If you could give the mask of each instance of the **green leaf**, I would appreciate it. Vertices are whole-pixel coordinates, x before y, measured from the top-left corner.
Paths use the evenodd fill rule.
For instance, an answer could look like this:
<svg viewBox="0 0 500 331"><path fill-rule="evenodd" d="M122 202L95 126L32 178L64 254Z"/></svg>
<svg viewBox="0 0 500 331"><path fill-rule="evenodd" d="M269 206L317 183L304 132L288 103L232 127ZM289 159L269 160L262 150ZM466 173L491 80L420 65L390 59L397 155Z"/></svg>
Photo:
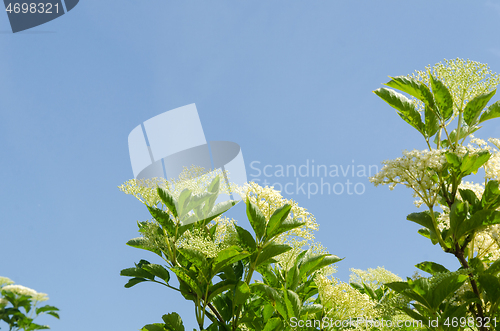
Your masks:
<svg viewBox="0 0 500 331"><path fill-rule="evenodd" d="M430 325L430 321L425 317L421 315L414 310L411 309L407 307L402 307L401 309L409 316L415 320L416 321L422 321L422 324L425 325Z"/></svg>
<svg viewBox="0 0 500 331"><path fill-rule="evenodd" d="M162 316L163 321L165 322L165 326L167 330L174 331L184 331L185 329L181 318L177 313L173 312L174 313L167 314Z"/></svg>
<svg viewBox="0 0 500 331"><path fill-rule="evenodd" d="M280 226L277 230L272 233L272 236L275 237L281 234L286 232L304 225L305 223L306 222L301 222L297 220L289 219L285 219L280 225Z"/></svg>
<svg viewBox="0 0 500 331"><path fill-rule="evenodd" d="M58 307L47 305L40 307L36 309L36 313L37 315L41 313L48 312L52 312L59 311ZM59 318L58 315L57 318Z"/></svg>
<svg viewBox="0 0 500 331"><path fill-rule="evenodd" d="M422 83L415 79L409 77L403 76L399 76L395 77L391 77L392 80L385 84L385 85L399 90L403 92L407 93L421 101L427 106L431 108L435 107L434 103L434 99L430 90L426 85Z"/></svg>
<svg viewBox="0 0 500 331"><path fill-rule="evenodd" d="M433 289L427 296L427 298L430 303L433 310L436 311L444 300L452 294L456 292L469 277L465 275L453 275L448 277L447 277L440 282Z"/></svg>
<svg viewBox="0 0 500 331"><path fill-rule="evenodd" d="M423 134L423 124L421 118L421 116L415 108L414 104L406 97L403 95L390 89L382 88L377 89L373 92L381 98L398 111L398 115L405 121L416 129Z"/></svg>
<svg viewBox="0 0 500 331"><path fill-rule="evenodd" d="M425 125L424 124L425 132L425 136L429 138L436 134L439 129L439 120L432 109L426 106L424 111Z"/></svg>
<svg viewBox="0 0 500 331"><path fill-rule="evenodd" d="M155 276L158 277L168 283L170 279L170 275L167 269L164 267L160 265L156 264L147 264L142 266L142 268L146 270Z"/></svg>
<svg viewBox="0 0 500 331"><path fill-rule="evenodd" d="M169 214L161 209L154 207L148 206L148 209L150 213L153 217L167 232L170 237L174 236L175 234L175 225L173 221L171 219Z"/></svg>
<svg viewBox="0 0 500 331"><path fill-rule="evenodd" d="M227 200L217 204L206 216L207 217L199 221L205 225L209 223L211 221L224 213L237 204L237 201L231 200Z"/></svg>
<svg viewBox="0 0 500 331"><path fill-rule="evenodd" d="M235 282L232 280L224 280L209 287L208 293L208 297L207 302L211 302L215 296L219 295L219 294L224 292L235 287Z"/></svg>
<svg viewBox="0 0 500 331"><path fill-rule="evenodd" d="M283 298L281 294L279 294L276 290L269 286L265 284L261 283L254 283L250 285L252 295L253 293L257 294L272 304L273 306L284 319L287 319L286 305Z"/></svg>
<svg viewBox="0 0 500 331"><path fill-rule="evenodd" d="M307 305L301 306L300 317L304 317L305 315L306 319L308 315L312 315L319 312L323 311L323 306L320 304L311 304Z"/></svg>
<svg viewBox="0 0 500 331"><path fill-rule="evenodd" d="M258 257L256 262L256 266L258 266L269 261L269 260L275 256L279 255L292 249L292 247L288 245L284 245L273 243L275 242L270 242L263 248Z"/></svg>
<svg viewBox="0 0 500 331"><path fill-rule="evenodd" d="M252 235L245 229L236 225L235 225L240 241L243 245L249 248L250 252L254 252L256 248L256 243Z"/></svg>
<svg viewBox="0 0 500 331"><path fill-rule="evenodd" d="M393 282L389 283L383 284L388 287L394 291L398 293L401 293L405 291L410 290L410 287L407 282Z"/></svg>
<svg viewBox="0 0 500 331"><path fill-rule="evenodd" d="M265 232L266 226L266 221L264 216L258 207L252 202L248 199L247 198L246 206L247 204L246 212L250 223L255 233L256 233L257 239L261 240Z"/></svg>
<svg viewBox="0 0 500 331"><path fill-rule="evenodd" d="M467 155L463 157L462 163L460 167L460 170L462 174L463 177L472 173L477 173L478 169L487 162L491 155L488 151L483 151L471 155Z"/></svg>
<svg viewBox="0 0 500 331"><path fill-rule="evenodd" d="M183 281L191 290L197 294L199 298L203 297L202 292L198 285L197 281L190 276L186 271L186 270L180 267L173 267L172 266L171 271L175 273L179 279Z"/></svg>
<svg viewBox="0 0 500 331"><path fill-rule="evenodd" d="M180 194L178 199L177 210L179 213L179 217L182 218L191 210L190 206L189 206L191 201L192 191L186 188Z"/></svg>
<svg viewBox="0 0 500 331"><path fill-rule="evenodd" d="M493 210L482 210L473 214L471 218L464 221L458 228L456 232L457 239L472 232L480 230L487 226L495 224L500 224L500 212Z"/></svg>
<svg viewBox="0 0 500 331"><path fill-rule="evenodd" d="M464 110L463 116L464 120L469 126L477 124L479 115L484 108L496 92L496 90L491 91L477 96L468 102Z"/></svg>
<svg viewBox="0 0 500 331"><path fill-rule="evenodd" d="M420 269L433 275L437 273L448 272L449 272L449 270L443 266L437 263L433 262L425 261L414 266Z"/></svg>
<svg viewBox="0 0 500 331"><path fill-rule="evenodd" d="M472 208L472 211L474 211L474 209L479 207L480 200L479 202L479 200L473 191L469 189L459 189L460 196L462 197L463 201L467 201Z"/></svg>
<svg viewBox="0 0 500 331"><path fill-rule="evenodd" d="M423 236L429 239L430 239L430 233L429 229L425 228L422 228L417 231L417 232Z"/></svg>
<svg viewBox="0 0 500 331"><path fill-rule="evenodd" d="M190 262L194 265L202 272L206 272L208 269L209 265L207 260L204 254L199 251L198 250L186 247L187 248L179 248L178 251Z"/></svg>
<svg viewBox="0 0 500 331"><path fill-rule="evenodd" d="M165 331L164 325L159 323L155 323L153 324L149 324L144 326L141 330L142 331Z"/></svg>
<svg viewBox="0 0 500 331"><path fill-rule="evenodd" d="M479 123L481 123L487 120L495 118L500 117L500 100L498 101L497 101L488 107L488 109L482 114L480 118Z"/></svg>
<svg viewBox="0 0 500 331"><path fill-rule="evenodd" d="M154 279L154 275L140 267L134 267L132 268L128 268L121 270L120 275L123 276L133 277L146 278L152 280Z"/></svg>
<svg viewBox="0 0 500 331"><path fill-rule="evenodd" d="M299 264L300 276L301 280L304 276L308 276L312 274L316 271L324 267L337 262L341 261L342 259L334 255L330 254L323 254L319 255L310 255L305 257L300 266Z"/></svg>
<svg viewBox="0 0 500 331"><path fill-rule="evenodd" d="M212 268L212 274L215 274L226 267L231 265L236 262L241 260L250 255L250 253L246 251L240 251L239 247L235 246L231 246L219 252L219 253L212 263L213 267Z"/></svg>
<svg viewBox="0 0 500 331"><path fill-rule="evenodd" d="M233 304L236 305L243 305L250 295L250 288L245 282L241 281L239 281L234 290L234 295Z"/></svg>
<svg viewBox="0 0 500 331"><path fill-rule="evenodd" d="M270 320L266 321L265 327L264 327L263 331L272 331L279 330L283 328L282 321L278 318L274 317L276 318L271 318Z"/></svg>
<svg viewBox="0 0 500 331"><path fill-rule="evenodd" d="M270 218L270 219L267 225L266 232L266 238L269 240L273 238L278 231L281 225L285 220L288 216L291 210L291 205L287 204L285 204L285 205L277 209Z"/></svg>
<svg viewBox="0 0 500 331"><path fill-rule="evenodd" d="M468 202L464 203L460 202L457 198L451 207L449 216L450 218L450 228L452 232L456 234L457 231L459 226L460 226L467 216L468 212Z"/></svg>
<svg viewBox="0 0 500 331"><path fill-rule="evenodd" d="M458 169L461 165L462 161L460 157L457 155L449 151L448 150L445 154L447 161L453 167Z"/></svg>
<svg viewBox="0 0 500 331"><path fill-rule="evenodd" d="M286 276L286 284L285 288L289 289L294 290L296 289L299 283L300 279L300 273L297 264L293 266L287 271Z"/></svg>
<svg viewBox="0 0 500 331"><path fill-rule="evenodd" d="M283 292L283 296L287 310L287 313L289 317L299 317L300 312L302 304L298 294L288 289L284 289Z"/></svg>
<svg viewBox="0 0 500 331"><path fill-rule="evenodd" d="M490 274L482 274L484 275L480 275L478 279L481 286L486 292L486 297L488 301L492 304L498 303L500 300L500 282L498 278Z"/></svg>
<svg viewBox="0 0 500 331"><path fill-rule="evenodd" d="M157 191L160 198L174 216L176 218L178 218L178 216L175 199L171 196L169 192L159 187L158 187Z"/></svg>
<svg viewBox="0 0 500 331"><path fill-rule="evenodd" d="M125 284L125 288L129 288L132 287L137 284L142 282L149 281L148 279L142 278L132 278Z"/></svg>
<svg viewBox="0 0 500 331"><path fill-rule="evenodd" d="M431 74L430 77L430 81L435 102L440 113L443 121L447 121L452 116L453 112L453 100L450 92L446 86L439 80L434 78Z"/></svg>
<svg viewBox="0 0 500 331"><path fill-rule="evenodd" d="M481 206L485 209L495 209L499 207L500 205L500 193L499 182L495 180L490 180L486 185L481 201Z"/></svg>
<svg viewBox="0 0 500 331"><path fill-rule="evenodd" d="M485 273L495 275L500 272L500 258L498 259L492 263L486 271Z"/></svg>
<svg viewBox="0 0 500 331"><path fill-rule="evenodd" d="M163 255L162 254L160 250L149 247L150 245L147 244L147 240L143 237L139 237L129 240L126 244L126 245L133 247L142 249L150 251L155 253L161 257Z"/></svg>
<svg viewBox="0 0 500 331"><path fill-rule="evenodd" d="M434 232L434 228L432 219L429 213L427 212L421 212L419 213L412 213L407 216L407 220L409 220L425 227L429 229L431 233Z"/></svg>

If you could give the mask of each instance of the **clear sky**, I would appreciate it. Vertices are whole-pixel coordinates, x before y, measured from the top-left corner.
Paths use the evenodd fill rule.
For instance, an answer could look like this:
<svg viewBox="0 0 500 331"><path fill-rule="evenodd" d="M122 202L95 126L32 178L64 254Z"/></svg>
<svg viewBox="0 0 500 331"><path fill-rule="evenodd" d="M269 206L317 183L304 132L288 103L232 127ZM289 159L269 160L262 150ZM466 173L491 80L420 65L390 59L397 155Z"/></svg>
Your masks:
<svg viewBox="0 0 500 331"><path fill-rule="evenodd" d="M207 140L234 141L241 146L250 179L266 179L271 183L321 183L318 177L277 177L272 174L278 165L335 165L339 166L379 165L382 160L400 156L403 149L425 148L424 140L387 105L371 92L393 76L407 74L443 60L460 57L489 64L493 71L500 72L500 3L492 1L396 1L184 0L117 1L82 0L71 12L51 22L13 35L6 14L0 15L0 275L50 295L49 303L61 308L61 321L48 317L39 320L50 325L54 331L87 331L138 330L145 324L161 321L161 314L176 311L181 314L188 330L195 326L192 303L156 284L143 284L125 290L126 277L119 277L119 271L142 259L158 262L153 254L126 246L126 241L138 235L135 221L149 218L146 208L132 197L121 193L116 187L133 176L127 146L128 133L140 123L162 112L196 102ZM347 282L350 268L366 269L382 266L402 277L411 276L417 263L429 260L457 269L455 261L416 232L419 226L404 219L415 210L409 189L374 188L366 178L340 173L339 177L322 178L330 183L358 183L358 194L354 193L307 195L290 187L287 195L314 214L321 228L315 237L334 254L346 258L338 264L337 277ZM500 136L500 120L488 121L478 135L483 138ZM233 214L242 226L250 228L241 204ZM267 165L272 177L255 176Z"/></svg>

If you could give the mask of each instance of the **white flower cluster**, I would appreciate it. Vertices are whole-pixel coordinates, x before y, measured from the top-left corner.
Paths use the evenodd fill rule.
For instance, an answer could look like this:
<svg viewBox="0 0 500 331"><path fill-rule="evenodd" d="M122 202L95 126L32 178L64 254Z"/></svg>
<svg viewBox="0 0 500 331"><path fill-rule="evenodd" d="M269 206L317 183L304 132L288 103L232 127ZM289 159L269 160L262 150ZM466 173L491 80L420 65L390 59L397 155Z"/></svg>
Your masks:
<svg viewBox="0 0 500 331"><path fill-rule="evenodd" d="M34 290L21 285L8 285L1 288L2 292L9 292L20 296L22 295L30 297L35 301L38 302L46 301L49 299L47 294L43 293L39 293Z"/></svg>
<svg viewBox="0 0 500 331"><path fill-rule="evenodd" d="M465 60L457 58L458 59L444 60L445 64L440 62L431 67L430 65L426 67L424 71L417 71L409 77L415 78L430 87L430 78L429 73L439 80L443 82L445 86L449 89L453 99L453 105L455 117L459 109L463 109L463 105L475 97L486 92L491 91L500 83L500 75L492 72L487 64L483 64L475 61ZM422 111L424 107L422 102L415 100L419 110Z"/></svg>
<svg viewBox="0 0 500 331"><path fill-rule="evenodd" d="M118 187L123 193L132 195L145 204L149 206L156 206L161 200L157 193L157 187L160 187L168 191L174 198L178 198L181 192L185 189L190 189L193 194L199 194L205 191L212 181L216 176L221 176L220 189L220 193L230 194L236 190L236 185L230 183L228 187L225 179L229 180L229 174L227 171L223 172L219 169L212 171L206 171L203 167L192 166L190 168L184 167L183 172L179 175L179 179L166 180L165 178L139 179L141 180L133 179L129 180Z"/></svg>
<svg viewBox="0 0 500 331"><path fill-rule="evenodd" d="M256 205L264 215L267 222L275 211L286 204L292 205L291 211L288 217L289 220L295 220L306 223L304 225L298 228L289 231L283 236L295 236L303 239L306 241L314 239L313 231L317 230L318 226L313 215L304 208L298 206L297 202L291 199L286 199L276 190L272 187L263 187L254 182L248 182L245 186L237 188L237 192L245 202L247 198Z"/></svg>
<svg viewBox="0 0 500 331"><path fill-rule="evenodd" d="M235 228L236 220L224 217L218 217L212 222L210 226L217 226L213 241L207 233L196 229L190 230L185 233L178 243L178 247L183 248L189 248L197 251L203 254L207 258L215 258L222 250L234 245L239 245L237 230Z"/></svg>
<svg viewBox="0 0 500 331"><path fill-rule="evenodd" d="M354 283L360 285L364 284L368 286L373 290L375 290L379 288L383 285L387 283L402 281L402 279L398 276L385 269L384 267L378 267L375 269L369 267L366 271L359 269L350 268L351 273L349 281L350 283Z"/></svg>
<svg viewBox="0 0 500 331"><path fill-rule="evenodd" d="M15 283L12 280L6 277L1 277L0 275L0 288L5 285L9 285Z"/></svg>
<svg viewBox="0 0 500 331"><path fill-rule="evenodd" d="M355 289L348 284L335 279L330 280L330 279L318 273L315 278L315 282L318 287L318 292L323 306L328 317L338 320L347 320L351 318L355 319L360 317L369 318L375 317L377 313L375 309L376 303L366 294L364 294Z"/></svg>
<svg viewBox="0 0 500 331"><path fill-rule="evenodd" d="M423 150L403 151L403 156L392 160L387 160L383 162L384 166L377 174L369 179L375 186L382 185L388 185L392 191L397 184L401 184L414 190L414 196L420 198L422 202L429 206L434 205L439 189L439 185L432 178L435 173L441 171L446 162L446 158L443 150L433 150Z"/></svg>
<svg viewBox="0 0 500 331"><path fill-rule="evenodd" d="M306 249L310 249L309 254L328 254L328 251L319 243L314 241L314 231L318 230L318 225L313 215L304 208L299 206L293 199L286 199L276 190L272 187L263 187L254 182L249 182L244 186L238 188L237 193L246 201L247 198L258 207L265 217L267 222L275 211L286 204L291 205L291 211L287 219L306 223L304 225L281 234L275 241L281 244L291 245L292 249L274 258L278 261L279 266L285 270L289 270L294 264L297 256ZM336 266L327 266L318 271L324 275L330 275L336 271Z"/></svg>
<svg viewBox="0 0 500 331"><path fill-rule="evenodd" d="M0 309L8 305L9 302L7 302L9 301L3 298L0 298Z"/></svg>

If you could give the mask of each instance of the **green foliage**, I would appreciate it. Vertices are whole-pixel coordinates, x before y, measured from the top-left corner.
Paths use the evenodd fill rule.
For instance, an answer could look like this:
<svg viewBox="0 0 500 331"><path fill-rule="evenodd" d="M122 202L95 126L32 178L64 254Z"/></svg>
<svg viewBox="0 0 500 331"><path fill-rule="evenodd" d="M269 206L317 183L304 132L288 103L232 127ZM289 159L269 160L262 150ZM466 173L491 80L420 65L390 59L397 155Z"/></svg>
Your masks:
<svg viewBox="0 0 500 331"><path fill-rule="evenodd" d="M0 277L0 321L4 321L9 327L10 331L22 330L27 331L50 329L48 325L41 325L34 322L37 317L43 314L47 314L59 319L58 308L50 305L38 306L40 303L48 300L47 294L39 293L33 290L20 285L12 285L12 281L5 277Z"/></svg>
<svg viewBox="0 0 500 331"><path fill-rule="evenodd" d="M289 270L283 269L276 259L284 254L296 249L280 239L285 233L304 226L305 222L299 221L290 216L292 205L284 204L278 208L267 218L258 205L247 199L246 204L247 217L255 236L242 227L235 225L230 229L223 225L218 217L234 205L232 201L214 205L221 185L218 176L207 186L207 191L195 194L189 189L184 189L177 199L165 189L157 188L162 206L147 206L155 222L138 222L142 237L130 240L127 245L155 252L167 262L165 266L142 260L132 268L123 269L120 275L131 277L124 287L131 287L143 282L155 282L177 291L194 303L196 320L201 330L205 329L206 318L211 321L206 330L239 330L244 325L248 328L258 330L284 330L290 317L309 319L319 317L323 312L323 308L316 298L318 291L314 281L315 274L342 259L330 254L315 254L311 251L305 251L295 256L293 266ZM184 330L181 318L175 313L163 315L163 323L146 324L142 330ZM218 243L219 231L229 231L234 234ZM171 272L176 277L179 284L178 288L170 283ZM254 273L260 273L263 282L253 282Z"/></svg>
<svg viewBox="0 0 500 331"><path fill-rule="evenodd" d="M442 265L432 262L422 262L415 267L431 274L431 278L408 279L404 282L392 282L385 285L408 299L409 305L401 308L410 318L423 321L429 330L463 330L468 327L474 330L499 330L493 325L486 325L482 322L500 317L499 303L500 299L499 256L500 244L498 240L500 219L500 202L499 173L493 170L499 159L500 152L487 147L485 142L472 139L480 147L463 146L465 139L478 130L481 123L500 116L500 105L498 101L487 107L495 92L500 76L496 75L486 78L486 74L491 74L485 65L469 61L453 60L444 65L440 64L410 77L395 77L386 85L413 96L413 103L403 95L388 89L380 89L373 91L399 112L401 117L423 135L429 149L409 160L404 169L398 168L398 162L386 162L386 168L372 180L377 184L382 183L381 178L385 178L384 184L404 184L412 188L429 210L408 215L407 219L424 227L418 231L435 245L439 244L444 252L454 254L461 266L459 270L452 272ZM478 173L480 168L485 169L484 187L466 183L463 178ZM422 168L419 164L428 156L433 157L432 167ZM378 296L369 288L358 288L374 298ZM491 238L489 246L483 248L485 235ZM436 135L434 150L429 142L432 135ZM422 110L426 121L426 126L420 126ZM439 128L435 131L434 117L430 116L431 112L436 116ZM448 131L448 125L456 125L456 129ZM444 212L433 211L438 205ZM496 140L490 140L495 146L499 146ZM423 175L417 174L419 168ZM463 322L472 321L472 325Z"/></svg>

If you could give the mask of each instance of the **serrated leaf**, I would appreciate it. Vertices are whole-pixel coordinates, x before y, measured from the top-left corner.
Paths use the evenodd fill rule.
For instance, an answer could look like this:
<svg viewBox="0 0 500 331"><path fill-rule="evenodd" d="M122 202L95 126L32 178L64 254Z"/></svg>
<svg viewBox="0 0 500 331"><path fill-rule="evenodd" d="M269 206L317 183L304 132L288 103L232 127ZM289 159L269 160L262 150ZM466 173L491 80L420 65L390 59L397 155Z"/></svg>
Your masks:
<svg viewBox="0 0 500 331"><path fill-rule="evenodd" d="M485 209L495 209L499 207L500 201L500 191L499 182L495 180L490 180L486 185L484 192L481 199L481 206Z"/></svg>
<svg viewBox="0 0 500 331"><path fill-rule="evenodd" d="M308 304L310 305L305 305L301 307L300 315L301 317L303 316L312 315L319 312L323 311L323 306L320 304Z"/></svg>
<svg viewBox="0 0 500 331"><path fill-rule="evenodd" d="M428 107L434 108L434 99L430 90L426 85L415 79L409 77L403 76L399 76L390 78L393 79L384 85L400 90L407 93L421 101Z"/></svg>
<svg viewBox="0 0 500 331"><path fill-rule="evenodd" d="M312 274L316 271L324 267L337 262L341 261L342 259L334 255L330 254L321 254L319 255L310 255L305 257L299 267L300 273L299 277L302 279L304 276L308 276Z"/></svg>
<svg viewBox="0 0 500 331"><path fill-rule="evenodd" d="M198 285L197 281L190 276L183 268L179 267L173 267L172 266L171 271L175 273L179 279L183 281L191 290L192 291L196 293L200 298L203 297L202 292Z"/></svg>
<svg viewBox="0 0 500 331"><path fill-rule="evenodd" d="M430 74L430 81L435 102L436 105L442 117L442 121L447 121L451 117L453 113L453 100L450 92L448 89L440 80L436 79Z"/></svg>
<svg viewBox="0 0 500 331"><path fill-rule="evenodd" d="M277 209L270 218L266 228L266 237L268 240L272 239L275 235L276 232L277 234L281 225L285 220L288 216L291 210L291 205L287 204L285 204L285 205Z"/></svg>
<svg viewBox="0 0 500 331"><path fill-rule="evenodd" d="M474 231L478 231L482 229L487 226L495 224L500 224L500 212L493 210L482 210L475 213L471 218L464 221L458 228L456 232L457 239Z"/></svg>
<svg viewBox="0 0 500 331"><path fill-rule="evenodd" d="M425 261L414 266L420 269L433 275L437 273L448 272L449 272L449 270L443 266L437 263L428 261Z"/></svg>
<svg viewBox="0 0 500 331"><path fill-rule="evenodd" d="M186 259L187 260L197 267L202 272L206 272L208 269L209 264L204 254L198 250L186 247L187 248L179 248L178 250Z"/></svg>
<svg viewBox="0 0 500 331"><path fill-rule="evenodd" d="M165 326L167 330L172 331L184 331L185 329L181 318L177 313L173 312L173 313L163 315L162 318L165 323Z"/></svg>
<svg viewBox="0 0 500 331"><path fill-rule="evenodd" d="M162 254L161 251L157 249L151 248L147 241L144 237L138 237L130 240L125 244L127 245L136 248L142 249L153 252L160 256L161 258Z"/></svg>
<svg viewBox="0 0 500 331"><path fill-rule="evenodd" d="M289 317L299 317L300 312L302 304L300 299L298 295L295 292L288 289L284 289L283 292L283 296L287 309L287 313Z"/></svg>
<svg viewBox="0 0 500 331"><path fill-rule="evenodd" d="M208 293L208 297L207 302L211 302L215 296L219 295L219 294L224 292L235 287L235 282L232 280L224 280L209 287Z"/></svg>
<svg viewBox="0 0 500 331"><path fill-rule="evenodd" d="M148 209L150 213L157 222L161 225L163 229L165 229L170 237L175 235L175 225L173 221L171 219L169 214L161 209L154 207L148 206Z"/></svg>
<svg viewBox="0 0 500 331"><path fill-rule="evenodd" d="M148 264L141 267L146 270L155 276L158 277L168 283L170 279L170 275L167 269L164 267L160 265L156 264Z"/></svg>
<svg viewBox="0 0 500 331"><path fill-rule="evenodd" d="M464 110L463 116L464 120L469 126L477 124L479 115L486 105L496 92L496 90L490 91L492 92L487 92L477 96L468 102Z"/></svg>
<svg viewBox="0 0 500 331"><path fill-rule="evenodd" d="M235 285L234 291L234 295L233 304L236 305L242 305L247 300L250 295L250 288L245 282L241 281L240 280L236 286Z"/></svg>
<svg viewBox="0 0 500 331"><path fill-rule="evenodd" d="M235 225L240 241L243 245L249 248L251 252L255 251L256 247L256 243L252 235L245 229L239 226Z"/></svg>
<svg viewBox="0 0 500 331"><path fill-rule="evenodd" d="M270 320L266 321L265 327L264 327L263 331L271 331L280 330L282 327L282 321L278 318L274 317L276 318L271 318Z"/></svg>
<svg viewBox="0 0 500 331"><path fill-rule="evenodd" d="M416 129L423 134L423 124L421 118L421 116L415 108L414 104L406 97L403 95L390 89L382 88L377 89L373 92L381 98L398 111L398 115L405 121Z"/></svg>
<svg viewBox="0 0 500 331"><path fill-rule="evenodd" d="M186 188L180 194L177 203L177 210L179 214L179 217L182 218L191 210L190 205L189 207L191 201L192 191Z"/></svg>
<svg viewBox="0 0 500 331"><path fill-rule="evenodd" d="M448 297L457 291L467 279L469 277L465 275L454 275L447 277L440 282L432 289L426 297L430 304L432 309L436 311L443 301Z"/></svg>
<svg viewBox="0 0 500 331"><path fill-rule="evenodd" d="M432 109L426 106L424 112L425 123L424 124L425 132L425 136L429 138L435 135L439 129L439 120L438 118Z"/></svg>
<svg viewBox="0 0 500 331"><path fill-rule="evenodd" d="M217 256L212 263L212 275L217 273L226 267L232 265L232 264L245 258L251 254L246 251L240 251L239 247L235 246L231 246L219 252Z"/></svg>
<svg viewBox="0 0 500 331"><path fill-rule="evenodd" d="M469 210L468 209L468 202L464 203L460 202L457 198L451 207L449 216L450 220L450 230L454 233L456 234L456 232L467 216Z"/></svg>
<svg viewBox="0 0 500 331"><path fill-rule="evenodd" d="M296 289L299 283L300 279L300 273L297 264L293 266L287 271L286 276L286 284L285 288L289 289L294 290Z"/></svg>
<svg viewBox="0 0 500 331"><path fill-rule="evenodd" d="M500 117L500 100L498 101L497 101L488 107L488 109L482 114L480 118L479 123L481 123L487 120L495 118Z"/></svg>
<svg viewBox="0 0 500 331"><path fill-rule="evenodd" d="M153 324L149 324L144 326L141 330L142 331L165 331L164 325L159 323L155 323Z"/></svg>
<svg viewBox="0 0 500 331"><path fill-rule="evenodd" d="M246 206L247 204L246 212L250 223L255 233L256 233L257 239L262 239L266 229L266 221L264 216L258 207L253 202L248 199L247 198Z"/></svg>
<svg viewBox="0 0 500 331"><path fill-rule="evenodd" d="M129 288L134 286L139 283L147 281L149 281L148 279L142 278L132 278L125 284L125 288Z"/></svg>
<svg viewBox="0 0 500 331"><path fill-rule="evenodd" d="M134 267L132 268L128 268L121 270L120 275L123 276L133 277L146 278L152 280L154 279L154 275L140 267Z"/></svg>
<svg viewBox="0 0 500 331"><path fill-rule="evenodd" d="M419 213L412 213L407 216L407 220L409 220L425 227L428 228L431 233L434 232L434 228L432 219L428 212L421 212Z"/></svg>
<svg viewBox="0 0 500 331"><path fill-rule="evenodd" d="M269 262L270 259L276 256L286 252L293 248L292 247L288 245L284 245L273 243L275 242L270 242L264 247L258 257L256 262L256 266L258 266L264 263Z"/></svg>
<svg viewBox="0 0 500 331"><path fill-rule="evenodd" d="M175 199L171 196L169 192L159 187L158 186L157 192L159 196L162 201L167 207L172 214L173 214L175 218L178 218L178 215L176 205L177 203Z"/></svg>

